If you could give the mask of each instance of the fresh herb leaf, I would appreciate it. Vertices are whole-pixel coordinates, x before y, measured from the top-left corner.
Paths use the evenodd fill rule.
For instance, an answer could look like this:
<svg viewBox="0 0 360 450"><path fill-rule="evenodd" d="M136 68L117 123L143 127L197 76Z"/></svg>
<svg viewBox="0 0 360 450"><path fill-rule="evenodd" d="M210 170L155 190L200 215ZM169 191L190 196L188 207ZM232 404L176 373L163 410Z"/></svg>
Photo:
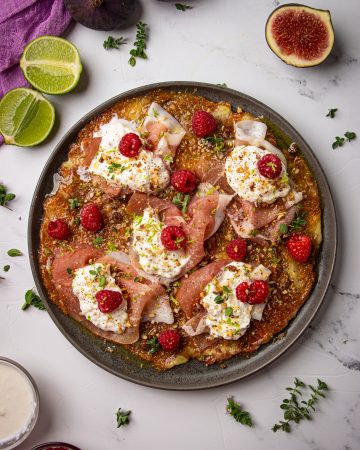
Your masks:
<svg viewBox="0 0 360 450"><path fill-rule="evenodd" d="M219 294L214 298L214 302L217 304L222 304L224 301L223 297L221 297L223 296Z"/></svg>
<svg viewBox="0 0 360 450"><path fill-rule="evenodd" d="M225 316L229 316L228 317L232 316L233 312L233 308L231 307L226 307L224 313L225 311Z"/></svg>
<svg viewBox="0 0 360 450"><path fill-rule="evenodd" d="M131 411L126 411L119 408L117 412L116 411L117 428L118 428L125 425L129 423L129 417L131 413Z"/></svg>
<svg viewBox="0 0 360 450"><path fill-rule="evenodd" d="M135 277L134 280L134 282L139 282L140 280L140 278L139 277Z"/></svg>
<svg viewBox="0 0 360 450"><path fill-rule="evenodd" d="M80 218L81 217L76 217L74 220L75 225L79 226L81 221Z"/></svg>
<svg viewBox="0 0 360 450"><path fill-rule="evenodd" d="M112 162L111 163L107 168L109 174L113 174L116 169L120 169L120 173L122 173L125 169L126 171L126 167L118 163Z"/></svg>
<svg viewBox="0 0 360 450"><path fill-rule="evenodd" d="M203 139L205 142L210 144L214 146L214 151L218 153L221 153L226 152L227 149L226 149L224 141L224 138L214 136L204 137Z"/></svg>
<svg viewBox="0 0 360 450"><path fill-rule="evenodd" d="M158 338L155 336L152 337L152 338L147 341L147 345L151 348L149 348L149 353L152 354L153 354L160 350L161 347L159 341L158 343Z"/></svg>
<svg viewBox="0 0 360 450"><path fill-rule="evenodd" d="M99 248L103 242L103 238L99 236L98 236L93 239L93 243L95 247Z"/></svg>
<svg viewBox="0 0 360 450"><path fill-rule="evenodd" d="M101 275L98 280L99 287L104 287L106 284L106 277L103 275Z"/></svg>
<svg viewBox="0 0 360 450"><path fill-rule="evenodd" d="M334 118L336 113L338 109L336 108L332 108L334 109L329 109L327 114L326 117Z"/></svg>
<svg viewBox="0 0 360 450"><path fill-rule="evenodd" d="M168 164L172 164L174 160L173 156L169 153L163 158Z"/></svg>
<svg viewBox="0 0 360 450"><path fill-rule="evenodd" d="M116 38L112 36L108 36L108 38L103 42L103 46L106 50L113 49L118 49L120 45L126 44L126 42L125 38L121 36L118 38Z"/></svg>
<svg viewBox="0 0 360 450"><path fill-rule="evenodd" d="M74 276L73 271L71 268L67 268L66 270L69 276L72 277Z"/></svg>
<svg viewBox="0 0 360 450"><path fill-rule="evenodd" d="M193 7L191 6L179 3L175 3L175 5L176 9L181 11L185 11L189 9L193 9Z"/></svg>
<svg viewBox="0 0 360 450"><path fill-rule="evenodd" d="M356 133L347 131L344 135L345 136L347 141L349 142L357 138Z"/></svg>
<svg viewBox="0 0 360 450"><path fill-rule="evenodd" d="M310 384L309 387L312 392L310 398L306 401L300 399L303 390L307 387L306 384L297 378L294 378L294 387L287 387L286 389L290 394L290 398L284 399L280 407L284 412L284 420L281 420L272 427L272 431L276 432L276 431L281 430L288 433L291 431L291 422L299 423L302 420L312 420L311 413L316 410L314 405L317 403L320 397L326 397L324 392L329 389L327 385L324 381L317 379L318 384L316 388Z"/></svg>
<svg viewBox="0 0 360 450"><path fill-rule="evenodd" d="M8 208L7 204L11 201L16 198L16 195L12 193L7 193L6 187L2 184L0 184L0 206L4 206L4 207Z"/></svg>
<svg viewBox="0 0 360 450"><path fill-rule="evenodd" d="M281 223L279 227L279 230L281 234L286 234L288 231L288 226L286 224L282 223Z"/></svg>
<svg viewBox="0 0 360 450"><path fill-rule="evenodd" d="M16 249L11 249L9 250L8 250L7 254L11 257L13 257L22 256L22 252L20 250Z"/></svg>
<svg viewBox="0 0 360 450"><path fill-rule="evenodd" d="M250 235L254 237L258 235L259 233L259 231L255 229L251 231L250 234Z"/></svg>
<svg viewBox="0 0 360 450"><path fill-rule="evenodd" d="M75 209L79 208L80 204L78 198L70 198L68 201L70 209Z"/></svg>
<svg viewBox="0 0 360 450"><path fill-rule="evenodd" d="M244 425L251 427L253 426L252 420L249 412L243 410L239 403L235 402L233 398L234 397L228 397L228 402L226 406L226 411L238 422Z"/></svg>
<svg viewBox="0 0 360 450"><path fill-rule="evenodd" d="M307 223L306 219L307 213L307 211L304 211L297 213L295 219L290 223L289 227L291 231L297 231L303 228Z"/></svg>
<svg viewBox="0 0 360 450"><path fill-rule="evenodd" d="M118 247L113 242L109 241L107 244L107 249L111 252L117 251L118 249Z"/></svg>
<svg viewBox="0 0 360 450"><path fill-rule="evenodd" d="M344 145L345 139L345 138L337 136L336 135L335 140L332 145L332 148L335 149L339 147L342 147Z"/></svg>
<svg viewBox="0 0 360 450"><path fill-rule="evenodd" d="M5 272L8 272L10 268L10 265L6 265L3 267L3 271Z"/></svg>
<svg viewBox="0 0 360 450"><path fill-rule="evenodd" d="M44 306L40 297L31 289L25 293L25 302L22 306L22 310L26 310L28 307L32 306L40 310L45 310L45 306Z"/></svg>
<svg viewBox="0 0 360 450"><path fill-rule="evenodd" d="M228 87L226 83L217 83L217 87L218 86L226 88Z"/></svg>
<svg viewBox="0 0 360 450"><path fill-rule="evenodd" d="M172 201L175 205L179 207L183 213L186 213L188 204L190 199L190 195L187 194L183 196L183 194L181 193L177 193L174 197Z"/></svg>
<svg viewBox="0 0 360 450"><path fill-rule="evenodd" d="M137 29L136 38L134 44L134 48L130 50L130 56L129 63L133 68L136 64L136 58L148 59L148 57L145 51L146 47L146 42L148 38L148 33L147 24L140 21L140 22L136 24Z"/></svg>

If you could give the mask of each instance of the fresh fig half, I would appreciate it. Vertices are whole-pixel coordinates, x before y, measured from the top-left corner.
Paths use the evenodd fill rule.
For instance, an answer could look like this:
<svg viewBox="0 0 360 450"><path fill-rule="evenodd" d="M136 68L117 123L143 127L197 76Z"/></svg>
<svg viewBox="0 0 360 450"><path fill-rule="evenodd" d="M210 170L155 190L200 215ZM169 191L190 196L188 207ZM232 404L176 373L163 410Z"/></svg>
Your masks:
<svg viewBox="0 0 360 450"><path fill-rule="evenodd" d="M109 31L115 29L120 28L129 24L129 20L135 11L137 4L137 0L64 0L65 5L70 14L76 21L85 26L92 29Z"/></svg>
<svg viewBox="0 0 360 450"><path fill-rule="evenodd" d="M323 62L329 55L333 47L334 41L334 32L329 11L312 8L301 4L285 4L274 10L267 20L265 32L267 42L271 50L281 59L288 64L298 67L308 67L317 65Z"/></svg>

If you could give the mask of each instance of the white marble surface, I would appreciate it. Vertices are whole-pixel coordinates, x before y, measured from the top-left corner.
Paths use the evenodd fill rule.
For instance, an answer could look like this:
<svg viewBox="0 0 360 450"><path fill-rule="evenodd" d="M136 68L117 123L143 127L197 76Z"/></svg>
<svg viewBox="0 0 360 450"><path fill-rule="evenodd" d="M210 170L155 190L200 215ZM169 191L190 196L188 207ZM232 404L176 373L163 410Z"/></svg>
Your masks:
<svg viewBox="0 0 360 450"><path fill-rule="evenodd" d="M13 211L0 208L0 267L8 263L12 266L0 285L0 353L22 363L35 377L41 396L41 410L39 422L33 434L19 449L27 450L37 443L52 440L70 441L85 450L173 449L195 448L211 450L245 448L254 450L277 449L359 450L360 446L360 398L359 293L360 215L358 207L360 194L360 129L358 112L360 69L360 3L356 0L336 1L312 0L311 6L331 9L337 42L336 48L328 63L314 69L298 69L286 66L269 50L264 39L264 26L267 16L280 2L273 0L200 0L191 2L195 9L183 13L175 9L172 3L143 0L144 10L142 19L150 25L149 61L139 61L134 69L127 64L129 45L107 53L101 46L107 34L75 26L68 36L79 48L85 67L86 86L67 96L52 98L58 114L59 127L53 138L38 148L26 149L4 146L0 147L0 178L18 197L12 204ZM73 348L61 334L46 313L33 309L24 312L20 309L25 291L34 285L27 256L27 216L34 187L44 164L57 141L84 114L101 102L127 89L153 82L167 80L188 80L222 83L258 98L288 119L303 135L314 150L326 173L334 195L339 219L340 241L336 272L324 306L306 335L277 362L257 375L226 387L197 392L167 392L141 387L119 379L95 366ZM272 432L270 428L280 416L279 404L284 396L284 388L291 383L294 375L313 383L318 376L332 387L328 398L322 402L314 420L295 427L290 435ZM228 394L234 395L253 415L255 427L251 429L238 424L223 411ZM330 148L334 137L348 131L357 131L359 139L335 151ZM133 410L131 425L117 430L114 413L119 406ZM23 249L25 256L18 258L7 258L6 251L13 247ZM336 119L325 118L326 111L334 106L339 109ZM133 40L134 28L123 34Z"/></svg>

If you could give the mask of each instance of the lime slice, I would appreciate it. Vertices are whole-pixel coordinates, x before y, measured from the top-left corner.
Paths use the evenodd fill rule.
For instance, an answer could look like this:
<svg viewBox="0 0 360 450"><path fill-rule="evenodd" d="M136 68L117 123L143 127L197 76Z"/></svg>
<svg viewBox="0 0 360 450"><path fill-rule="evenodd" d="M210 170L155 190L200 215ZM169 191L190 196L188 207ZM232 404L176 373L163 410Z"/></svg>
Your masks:
<svg viewBox="0 0 360 450"><path fill-rule="evenodd" d="M3 136L6 143L21 146L34 146L42 142L49 134L54 124L55 116L55 111L51 103L38 92L34 90L25 88L18 88L8 92L0 101L0 132Z"/></svg>
<svg viewBox="0 0 360 450"><path fill-rule="evenodd" d="M20 61L20 66L26 78L31 85L42 92L49 94L63 94L72 90L78 83L82 69L79 52L74 45L65 39L53 36L41 36L30 42L25 48Z"/></svg>

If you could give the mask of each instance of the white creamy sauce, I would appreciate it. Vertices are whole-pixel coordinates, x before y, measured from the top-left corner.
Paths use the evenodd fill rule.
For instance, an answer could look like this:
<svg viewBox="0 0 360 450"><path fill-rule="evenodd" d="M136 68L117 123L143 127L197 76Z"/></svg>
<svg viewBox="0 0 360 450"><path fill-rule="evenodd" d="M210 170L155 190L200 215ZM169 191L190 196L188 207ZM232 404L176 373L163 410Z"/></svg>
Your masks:
<svg viewBox="0 0 360 450"><path fill-rule="evenodd" d="M95 263L78 269L74 271L74 277L72 283L72 287L74 294L78 297L81 311L84 316L93 324L97 327L105 331L111 331L117 333L123 333L127 326L128 322L127 303L124 298L119 307L110 313L104 313L99 310L97 301L95 297L97 292L105 289L122 293L121 290L110 273L108 266L99 263Z"/></svg>
<svg viewBox="0 0 360 450"><path fill-rule="evenodd" d="M262 312L265 304L256 305L240 302L236 296L236 288L240 283L245 282L250 283L255 280L267 280L271 272L261 264L254 268L250 265L242 262L231 262L221 270L215 278L205 287L203 297L200 302L207 311L205 322L210 331L210 335L223 338L229 340L237 340L245 333L250 324L251 319L261 320ZM221 296L222 303L216 303L216 299L220 300L219 296Z"/></svg>
<svg viewBox="0 0 360 450"><path fill-rule="evenodd" d="M144 210L143 216L137 216L133 222L132 246L139 259L139 264L146 273L153 275L158 275L167 278L173 278L179 275L182 269L190 259L185 253L183 249L172 251L166 250L161 242L161 233L165 225L159 219L157 212L153 208L149 207Z"/></svg>
<svg viewBox="0 0 360 450"><path fill-rule="evenodd" d="M118 149L119 142L123 136L129 133L140 134L137 128L137 123L121 119L114 115L111 121L101 126L98 132L94 133L94 137L102 137L100 148L90 164L89 173L103 177L107 182L136 191L148 193L155 193L165 188L169 183L170 179L170 175L163 160L151 151L141 149L137 157L131 158L122 155Z"/></svg>
<svg viewBox="0 0 360 450"><path fill-rule="evenodd" d="M291 189L289 182L286 166L282 160L282 171L279 177L275 179L270 179L263 176L259 173L257 166L258 161L264 156L272 152L260 148L256 146L239 146L234 148L230 154L226 159L225 166L226 177L229 184L236 193L243 199L252 202L259 202L272 203L278 198L287 196Z"/></svg>
<svg viewBox="0 0 360 450"><path fill-rule="evenodd" d="M27 376L16 367L9 363L4 361L0 361L0 446L7 443L16 442L28 431L35 415L37 405L33 387Z"/></svg>

